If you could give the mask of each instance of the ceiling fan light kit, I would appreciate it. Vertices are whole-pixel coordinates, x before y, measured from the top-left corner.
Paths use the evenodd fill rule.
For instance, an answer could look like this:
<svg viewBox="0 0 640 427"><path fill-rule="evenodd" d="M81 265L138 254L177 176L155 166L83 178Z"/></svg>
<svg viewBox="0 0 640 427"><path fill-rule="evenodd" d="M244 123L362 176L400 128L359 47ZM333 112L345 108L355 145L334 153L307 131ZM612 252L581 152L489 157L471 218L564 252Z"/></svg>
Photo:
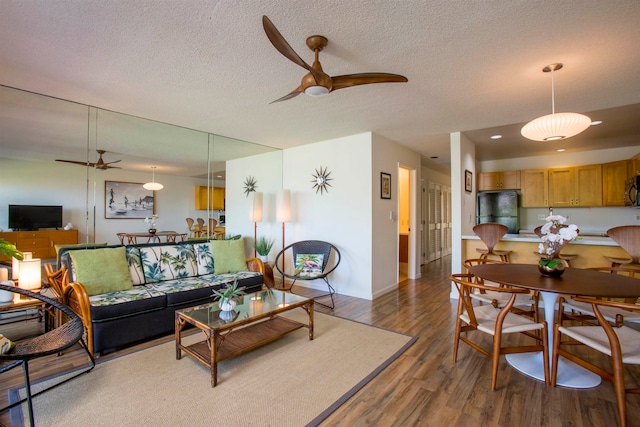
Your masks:
<svg viewBox="0 0 640 427"><path fill-rule="evenodd" d="M152 168L152 182L145 183L143 186L146 190L155 191L161 190L164 186L162 184L155 182L155 171L156 167L152 165L151 170Z"/></svg>
<svg viewBox="0 0 640 427"><path fill-rule="evenodd" d="M535 119L526 124L521 130L521 134L526 138L537 141L551 141L569 138L574 136L586 130L591 124L591 120L588 116L577 113L555 113L554 84L554 71L560 70L564 65L561 63L554 63L543 68L543 72L551 72L552 80L552 114L546 115Z"/></svg>
<svg viewBox="0 0 640 427"><path fill-rule="evenodd" d="M382 73L364 73L336 76L332 77L324 72L318 58L319 54L328 43L328 39L320 35L314 35L307 38L306 43L310 50L314 51L314 61L311 66L301 59L267 16L263 16L263 28L272 45L285 57L308 71L303 77L299 86L288 94L272 102L273 103L288 100L302 93L315 97L323 96L339 89L365 84L399 82L408 82L407 78L398 74Z"/></svg>

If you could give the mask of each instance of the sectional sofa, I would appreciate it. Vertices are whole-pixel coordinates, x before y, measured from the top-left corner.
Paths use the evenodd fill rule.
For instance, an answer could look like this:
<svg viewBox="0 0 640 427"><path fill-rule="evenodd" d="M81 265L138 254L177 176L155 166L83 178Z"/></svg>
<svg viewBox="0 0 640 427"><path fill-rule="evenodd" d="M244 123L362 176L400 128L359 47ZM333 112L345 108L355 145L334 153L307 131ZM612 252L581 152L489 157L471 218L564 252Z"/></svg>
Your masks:
<svg viewBox="0 0 640 427"><path fill-rule="evenodd" d="M174 310L214 301L213 291L235 281L248 293L260 290L263 282L264 264L256 258L245 259L243 240L216 240L212 241L190 241L179 243L166 243L84 248L62 248L59 255L61 269L65 269L67 278L63 284L63 302L73 308L82 317L87 329L87 341L91 351L96 356L119 348L169 333L174 330Z"/></svg>

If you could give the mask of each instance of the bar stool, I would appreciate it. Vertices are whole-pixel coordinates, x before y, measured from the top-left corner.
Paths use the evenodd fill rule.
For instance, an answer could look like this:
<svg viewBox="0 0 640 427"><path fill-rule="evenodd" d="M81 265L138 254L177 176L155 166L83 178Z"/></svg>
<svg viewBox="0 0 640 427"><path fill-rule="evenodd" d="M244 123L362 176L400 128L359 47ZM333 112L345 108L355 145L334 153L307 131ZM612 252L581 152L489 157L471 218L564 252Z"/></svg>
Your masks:
<svg viewBox="0 0 640 427"><path fill-rule="evenodd" d="M630 258L625 258L605 256L612 263L610 267L618 267L624 264L640 264L640 226L630 225L625 226L618 226L607 230L607 235L613 240L630 255Z"/></svg>
<svg viewBox="0 0 640 427"><path fill-rule="evenodd" d="M578 257L578 254L566 254L558 253L557 258L563 260L567 267L571 267L571 261ZM534 229L534 233L539 237L543 237L542 236L541 230L542 226L539 226ZM546 255L545 254L541 254L535 251L534 250L534 254L540 258L546 257ZM560 247L560 252L564 246L564 244Z"/></svg>
<svg viewBox="0 0 640 427"><path fill-rule="evenodd" d="M490 255L494 255L499 257L501 261L508 263L509 261L509 254L513 251L509 250L495 250L494 247L509 230L507 226L497 223L484 223L474 226L473 229L474 233L478 236L487 247L488 248L476 248L477 252L481 254L479 259L485 259Z"/></svg>

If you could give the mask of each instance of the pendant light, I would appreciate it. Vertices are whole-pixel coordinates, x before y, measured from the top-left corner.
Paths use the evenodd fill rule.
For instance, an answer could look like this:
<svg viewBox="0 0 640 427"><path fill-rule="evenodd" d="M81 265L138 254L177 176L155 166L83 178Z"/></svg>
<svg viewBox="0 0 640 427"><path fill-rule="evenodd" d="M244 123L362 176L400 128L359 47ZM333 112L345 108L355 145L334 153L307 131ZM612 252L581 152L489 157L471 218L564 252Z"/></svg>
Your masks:
<svg viewBox="0 0 640 427"><path fill-rule="evenodd" d="M156 166L151 166L152 172L152 182L145 183L142 187L148 190L157 191L163 189L163 185L159 183L155 182L155 172Z"/></svg>
<svg viewBox="0 0 640 427"><path fill-rule="evenodd" d="M537 141L551 141L569 138L582 132L588 128L591 123L591 119L585 115L574 113L555 113L554 86L554 71L560 70L563 66L562 62L545 66L542 71L546 73L551 72L552 82L552 114L543 116L535 119L526 124L521 130L521 134L526 138Z"/></svg>

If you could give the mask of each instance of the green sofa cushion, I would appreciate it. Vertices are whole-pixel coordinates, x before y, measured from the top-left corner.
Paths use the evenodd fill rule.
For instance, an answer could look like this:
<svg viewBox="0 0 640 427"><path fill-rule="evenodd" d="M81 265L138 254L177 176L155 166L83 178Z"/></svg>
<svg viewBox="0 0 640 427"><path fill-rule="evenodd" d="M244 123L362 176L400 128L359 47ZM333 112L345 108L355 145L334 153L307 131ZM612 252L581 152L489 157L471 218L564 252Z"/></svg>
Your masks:
<svg viewBox="0 0 640 427"><path fill-rule="evenodd" d="M83 284L89 296L133 289L133 285L129 273L129 269L126 256L125 247L109 248L90 250L78 250L70 251L70 255L73 261L76 273L76 281Z"/></svg>
<svg viewBox="0 0 640 427"><path fill-rule="evenodd" d="M244 244L243 240L213 240L210 242L214 260L214 268L215 274L235 273L241 271L247 271L246 257L244 251Z"/></svg>

